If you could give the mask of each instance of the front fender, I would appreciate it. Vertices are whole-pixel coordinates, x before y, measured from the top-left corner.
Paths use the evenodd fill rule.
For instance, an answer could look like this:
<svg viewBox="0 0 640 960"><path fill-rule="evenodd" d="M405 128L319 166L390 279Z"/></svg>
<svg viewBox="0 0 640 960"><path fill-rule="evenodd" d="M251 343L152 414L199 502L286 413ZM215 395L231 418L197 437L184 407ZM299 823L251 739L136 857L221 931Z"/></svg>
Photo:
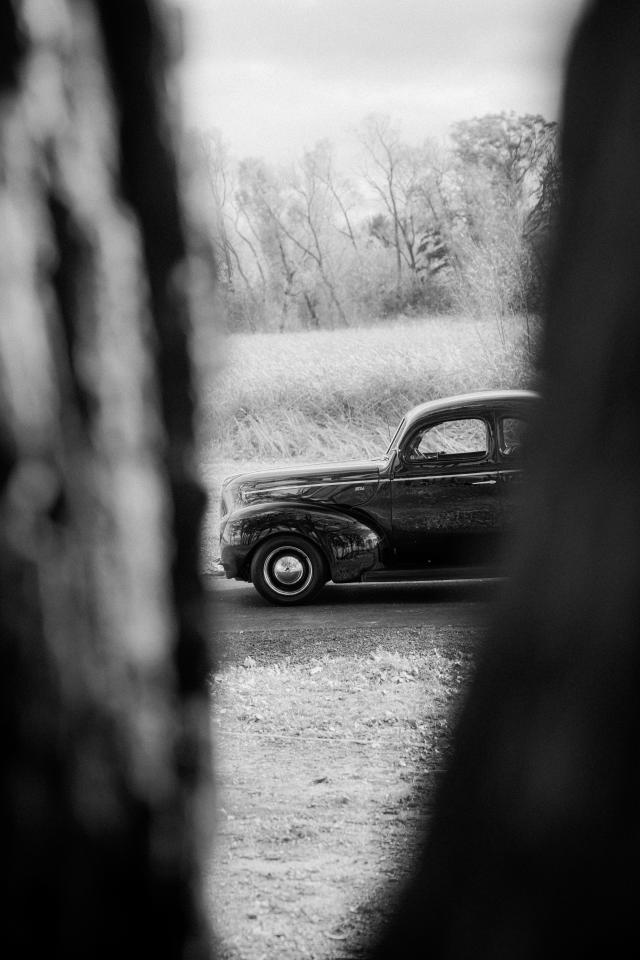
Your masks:
<svg viewBox="0 0 640 960"><path fill-rule="evenodd" d="M374 566L378 559L381 537L370 527L348 514L314 505L299 505L288 502L249 506L234 511L227 519L221 531L221 557L228 577L246 577L246 570L252 554L257 546L271 536L284 533L294 533L309 539L320 547L328 561L331 577L336 582L345 582L359 579L360 575Z"/></svg>

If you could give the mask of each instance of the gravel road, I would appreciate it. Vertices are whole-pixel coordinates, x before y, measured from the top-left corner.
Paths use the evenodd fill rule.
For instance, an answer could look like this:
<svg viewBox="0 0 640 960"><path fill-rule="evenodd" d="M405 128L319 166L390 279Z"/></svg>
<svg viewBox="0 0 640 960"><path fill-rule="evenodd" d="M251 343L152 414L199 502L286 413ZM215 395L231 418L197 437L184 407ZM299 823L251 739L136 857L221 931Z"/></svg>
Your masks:
<svg viewBox="0 0 640 960"><path fill-rule="evenodd" d="M327 585L312 604L286 608L267 604L257 593L252 585L213 577L206 577L210 606L219 630L231 632L266 629L299 631L304 628L329 627L384 627L456 625L483 624L488 617L499 591L499 584L489 580L437 583L406 583Z"/></svg>
<svg viewBox="0 0 640 960"><path fill-rule="evenodd" d="M475 648L491 615L500 588L495 582L372 584L360 584L326 587L313 605L288 608L272 606L263 602L251 585L208 577L208 597L220 660L241 662L247 655L261 662L273 662L286 657L303 660L327 653L365 655L382 645L403 653L419 652L432 647L447 655L455 656L461 651Z"/></svg>

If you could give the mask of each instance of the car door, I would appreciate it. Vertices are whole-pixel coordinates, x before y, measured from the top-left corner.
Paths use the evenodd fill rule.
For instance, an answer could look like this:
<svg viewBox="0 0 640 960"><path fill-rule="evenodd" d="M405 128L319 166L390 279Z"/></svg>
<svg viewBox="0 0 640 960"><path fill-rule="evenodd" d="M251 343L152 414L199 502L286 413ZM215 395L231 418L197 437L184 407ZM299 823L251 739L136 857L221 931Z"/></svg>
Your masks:
<svg viewBox="0 0 640 960"><path fill-rule="evenodd" d="M489 562L495 554L501 523L499 472L495 456L495 432L493 414L474 413L455 416L445 415L418 426L408 434L398 454L391 483L391 517L394 564L401 568L418 568L479 565Z"/></svg>
<svg viewBox="0 0 640 960"><path fill-rule="evenodd" d="M501 521L506 533L510 533L515 527L522 499L522 485L526 475L526 444L531 413L524 409L508 409L497 411L496 419L496 442L501 490L501 498L503 516Z"/></svg>

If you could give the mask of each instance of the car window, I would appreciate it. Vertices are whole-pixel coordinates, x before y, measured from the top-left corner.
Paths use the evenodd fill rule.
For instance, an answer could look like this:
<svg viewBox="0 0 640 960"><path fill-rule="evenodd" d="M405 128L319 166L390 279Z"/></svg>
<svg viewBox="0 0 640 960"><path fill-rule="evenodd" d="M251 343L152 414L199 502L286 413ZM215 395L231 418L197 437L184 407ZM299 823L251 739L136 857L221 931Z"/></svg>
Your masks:
<svg viewBox="0 0 640 960"><path fill-rule="evenodd" d="M522 450L528 427L527 421L519 417L510 416L500 418L498 427L499 449L502 457L512 460L519 460L522 455Z"/></svg>
<svg viewBox="0 0 640 960"><path fill-rule="evenodd" d="M412 462L440 459L452 459L481 458L486 456L488 451L487 428L484 421L475 418L449 420L428 427L413 436L405 451L405 458Z"/></svg>

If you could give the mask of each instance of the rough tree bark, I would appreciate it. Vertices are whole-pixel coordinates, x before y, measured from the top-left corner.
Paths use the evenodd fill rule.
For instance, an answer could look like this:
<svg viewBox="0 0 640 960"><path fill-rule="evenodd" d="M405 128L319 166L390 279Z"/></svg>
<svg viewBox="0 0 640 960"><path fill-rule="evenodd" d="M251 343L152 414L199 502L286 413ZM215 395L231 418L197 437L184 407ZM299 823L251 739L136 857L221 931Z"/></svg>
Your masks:
<svg viewBox="0 0 640 960"><path fill-rule="evenodd" d="M189 958L208 955L208 932L199 898L199 860L207 851L202 809L208 778L207 654L202 632L197 557L203 495L194 479L192 399L184 238L164 79L170 54L162 11L150 0L58 0L34 3L0 0L0 376L0 704L4 762L0 824L7 890L3 903L3 947L24 956Z"/></svg>
<svg viewBox="0 0 640 960"><path fill-rule="evenodd" d="M419 875L405 896L399 917L374 957L486 958L607 957L634 954L638 948L636 872L639 858L640 656L640 124L640 8L634 0L602 0L591 5L575 37L566 81L562 151L564 190L543 357L545 406L532 447L535 459L508 605L485 648L459 728L454 758L443 785Z"/></svg>

